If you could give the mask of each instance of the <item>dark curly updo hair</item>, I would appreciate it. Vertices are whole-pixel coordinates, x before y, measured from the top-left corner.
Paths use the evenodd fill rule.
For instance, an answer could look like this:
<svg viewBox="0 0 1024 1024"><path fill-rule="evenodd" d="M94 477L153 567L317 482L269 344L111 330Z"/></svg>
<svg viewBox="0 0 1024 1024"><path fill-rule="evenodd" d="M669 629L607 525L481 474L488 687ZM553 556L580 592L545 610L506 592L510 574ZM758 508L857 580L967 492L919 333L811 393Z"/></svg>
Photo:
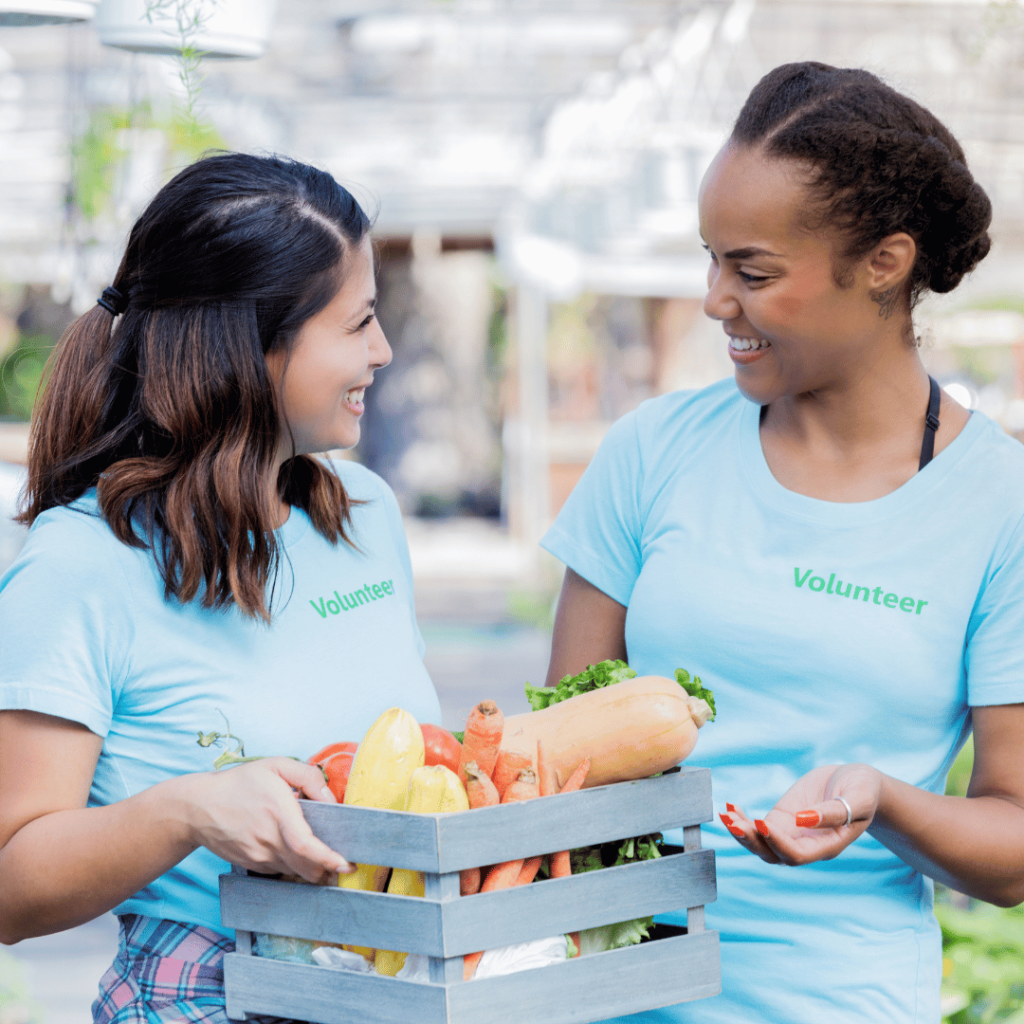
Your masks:
<svg viewBox="0 0 1024 1024"><path fill-rule="evenodd" d="M810 185L824 223L834 225L849 237L835 274L841 286L850 263L863 257L886 236L905 231L917 242L917 257L908 282L911 309L925 289L940 293L951 292L990 250L991 201L968 170L963 150L948 129L933 114L863 69L840 69L814 62L784 64L765 75L750 94L738 117L729 141L740 146L761 146L767 155L807 161L813 168Z"/></svg>

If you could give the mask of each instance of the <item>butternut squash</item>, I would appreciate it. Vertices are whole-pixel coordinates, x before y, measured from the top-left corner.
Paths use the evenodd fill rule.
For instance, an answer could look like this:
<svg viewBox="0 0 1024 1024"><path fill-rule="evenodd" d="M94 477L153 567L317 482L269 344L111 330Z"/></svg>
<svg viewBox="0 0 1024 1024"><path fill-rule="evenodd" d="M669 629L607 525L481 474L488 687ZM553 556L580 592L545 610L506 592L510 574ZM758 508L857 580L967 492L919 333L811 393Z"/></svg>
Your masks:
<svg viewBox="0 0 1024 1024"><path fill-rule="evenodd" d="M394 706L384 712L367 731L356 751L345 794L345 804L395 810L404 809L409 782L415 770L424 765L425 753L423 736L419 725L410 713ZM387 866L358 864L355 873L339 876L338 886L344 888L378 892L383 889L389 870ZM370 961L374 958L374 949L345 945L345 949L357 952Z"/></svg>
<svg viewBox="0 0 1024 1024"><path fill-rule="evenodd" d="M505 721L502 748L532 755L541 739L549 762L553 768L560 788L586 756L592 763L583 787L592 787L651 776L678 764L690 754L696 744L698 728L707 720L710 710L703 700L690 696L676 680L658 676L640 676L580 694L540 710L508 717Z"/></svg>
<svg viewBox="0 0 1024 1024"><path fill-rule="evenodd" d="M458 776L445 765L418 767L412 774L408 788L405 810L415 813L445 813L470 809L467 794ZM387 892L393 895L423 897L425 889L423 873L415 870L395 868L392 872ZM375 967L378 974L395 976L405 964L407 952L383 950L377 949L375 956Z"/></svg>

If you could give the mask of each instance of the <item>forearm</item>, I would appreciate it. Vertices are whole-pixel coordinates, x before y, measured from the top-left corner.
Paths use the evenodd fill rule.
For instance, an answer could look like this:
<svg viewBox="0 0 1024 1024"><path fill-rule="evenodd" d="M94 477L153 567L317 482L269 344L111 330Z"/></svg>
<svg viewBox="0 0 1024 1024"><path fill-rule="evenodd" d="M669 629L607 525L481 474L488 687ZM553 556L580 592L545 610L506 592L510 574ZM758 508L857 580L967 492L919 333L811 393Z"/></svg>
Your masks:
<svg viewBox="0 0 1024 1024"><path fill-rule="evenodd" d="M10 943L76 926L103 914L163 874L196 848L187 828L180 804L181 791L189 785L187 776L159 784L135 796L105 807L60 810L45 814L25 824L0 851L0 941Z"/></svg>
<svg viewBox="0 0 1024 1024"><path fill-rule="evenodd" d="M963 797L937 795L883 775L878 807L868 831L876 839L922 873L960 892L1000 906L1012 906L1024 901L1024 808L1005 797L994 795Z"/></svg>

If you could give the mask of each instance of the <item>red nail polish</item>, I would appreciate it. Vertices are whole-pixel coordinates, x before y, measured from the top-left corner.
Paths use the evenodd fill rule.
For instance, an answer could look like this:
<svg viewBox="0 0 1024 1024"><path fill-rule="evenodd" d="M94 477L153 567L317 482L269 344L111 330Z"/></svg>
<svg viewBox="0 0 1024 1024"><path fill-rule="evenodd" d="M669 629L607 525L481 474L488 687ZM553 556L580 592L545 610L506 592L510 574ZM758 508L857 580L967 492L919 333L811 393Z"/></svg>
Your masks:
<svg viewBox="0 0 1024 1024"><path fill-rule="evenodd" d="M729 825L728 828L731 834L735 837L740 838L744 838L744 834L743 830L738 827L734 825Z"/></svg>
<svg viewBox="0 0 1024 1024"><path fill-rule="evenodd" d="M732 825L732 820L729 815L721 813L720 812L719 816L723 823L727 826Z"/></svg>
<svg viewBox="0 0 1024 1024"><path fill-rule="evenodd" d="M762 836L769 837L771 833L769 828L764 820L759 819L755 819L755 826L757 830Z"/></svg>
<svg viewBox="0 0 1024 1024"><path fill-rule="evenodd" d="M821 816L819 812L809 810L798 812L795 817L795 822L798 827L812 828L818 826L821 820Z"/></svg>
<svg viewBox="0 0 1024 1024"><path fill-rule="evenodd" d="M726 803L727 811L733 813L737 813L736 807L730 803Z"/></svg>

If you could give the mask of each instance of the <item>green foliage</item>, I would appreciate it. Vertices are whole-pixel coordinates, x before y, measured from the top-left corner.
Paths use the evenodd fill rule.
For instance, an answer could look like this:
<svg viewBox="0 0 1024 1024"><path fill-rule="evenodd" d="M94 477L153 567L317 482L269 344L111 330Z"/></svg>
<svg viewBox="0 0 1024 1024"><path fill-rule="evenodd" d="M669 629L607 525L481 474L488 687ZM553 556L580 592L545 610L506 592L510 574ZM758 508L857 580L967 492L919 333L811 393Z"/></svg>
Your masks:
<svg viewBox="0 0 1024 1024"><path fill-rule="evenodd" d="M951 1011L944 1019L950 1024L989 1024L993 1022L1024 1024L1024 908L1001 909L987 904L979 904L968 909L941 902L935 909L943 931L944 967L943 995Z"/></svg>
<svg viewBox="0 0 1024 1024"><path fill-rule="evenodd" d="M131 126L131 112L114 108L105 108L90 112L88 127L72 144L72 160L74 179L73 200L86 219L93 220L108 208L114 187L116 166L126 157L126 151L120 144L121 132Z"/></svg>
<svg viewBox="0 0 1024 1024"><path fill-rule="evenodd" d="M213 125L198 121L186 111L175 111L169 117L157 118L148 102L131 108L107 107L90 110L88 125L72 146L73 187L69 199L88 223L110 211L120 167L130 154L129 131L161 131L166 141L168 170L194 161L209 150L227 148L223 138Z"/></svg>
<svg viewBox="0 0 1024 1024"><path fill-rule="evenodd" d="M48 335L34 335L21 338L17 344L0 362L0 417L18 420L29 420L45 366L56 340Z"/></svg>

